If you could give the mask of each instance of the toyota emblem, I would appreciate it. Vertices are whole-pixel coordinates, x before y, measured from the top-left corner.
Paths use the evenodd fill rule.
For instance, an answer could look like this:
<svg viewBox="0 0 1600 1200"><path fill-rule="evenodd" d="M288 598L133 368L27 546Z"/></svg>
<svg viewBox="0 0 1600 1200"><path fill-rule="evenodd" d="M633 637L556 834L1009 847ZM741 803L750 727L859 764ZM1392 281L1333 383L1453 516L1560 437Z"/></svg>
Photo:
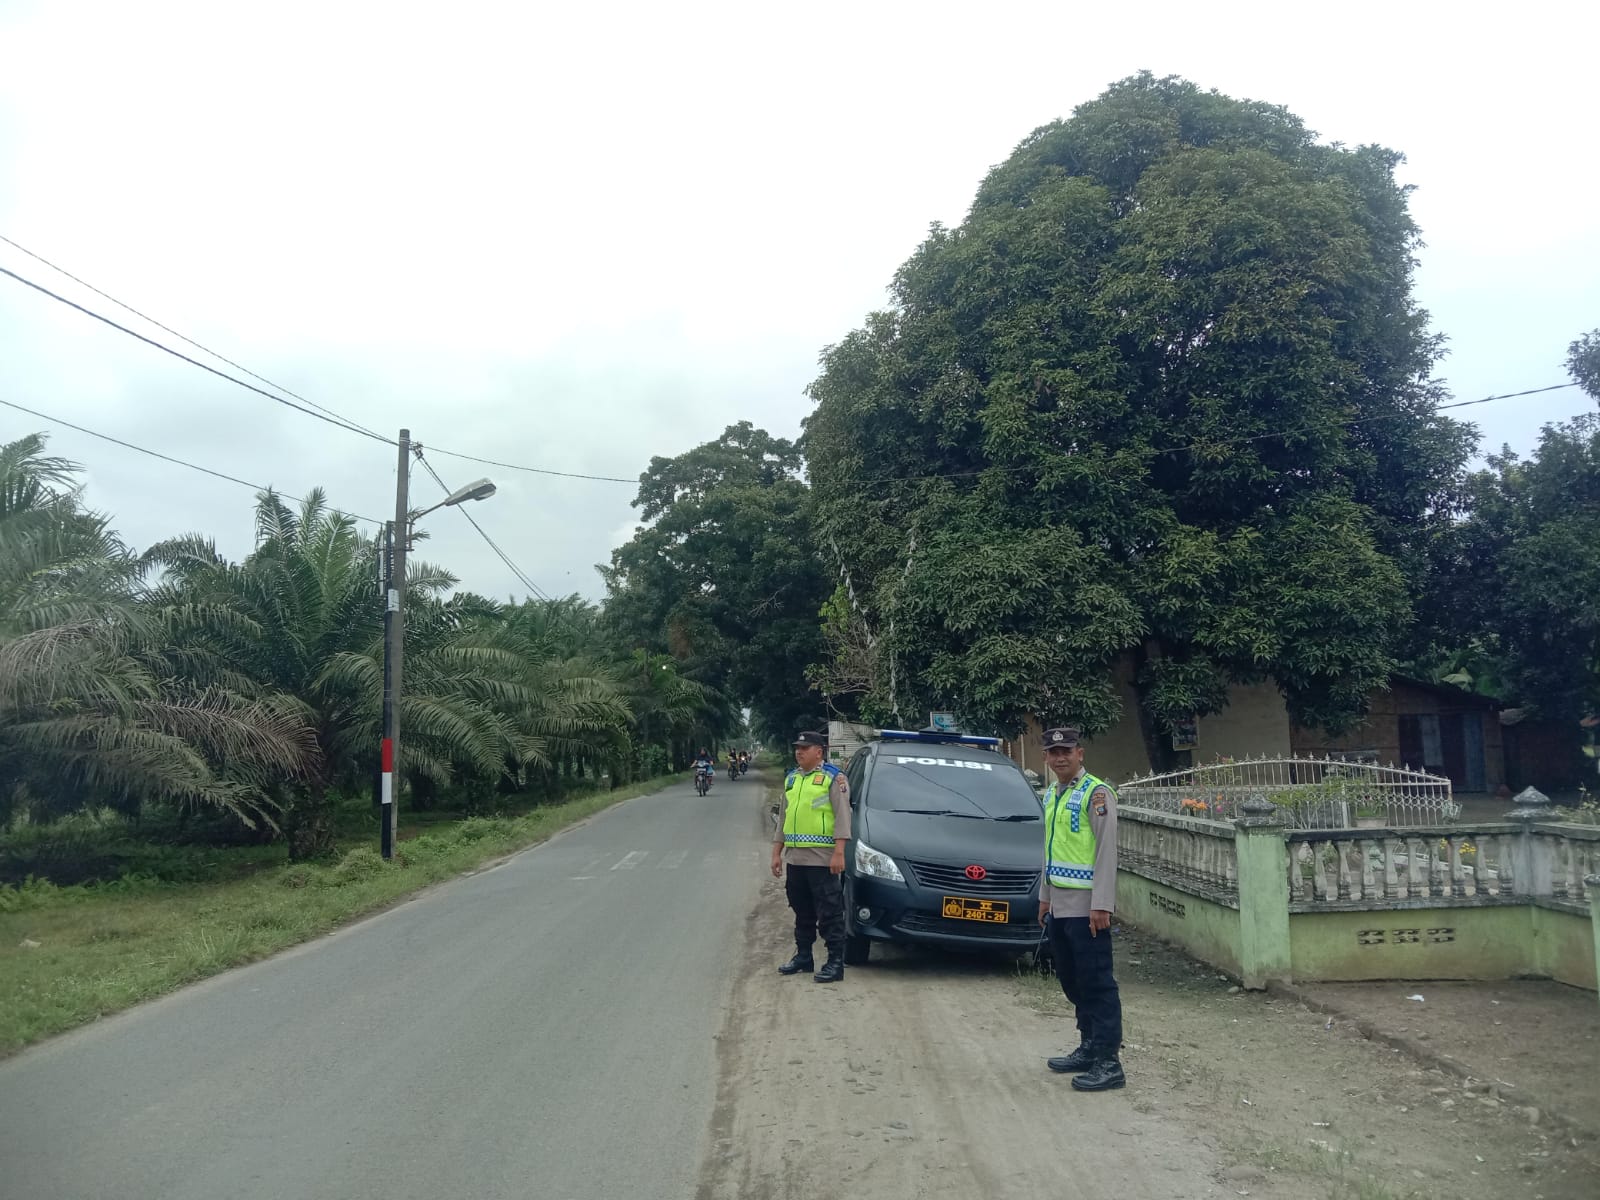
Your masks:
<svg viewBox="0 0 1600 1200"><path fill-rule="evenodd" d="M988 872L983 866L975 864L966 866L964 873L969 880L976 881L983 881L987 876Z"/></svg>

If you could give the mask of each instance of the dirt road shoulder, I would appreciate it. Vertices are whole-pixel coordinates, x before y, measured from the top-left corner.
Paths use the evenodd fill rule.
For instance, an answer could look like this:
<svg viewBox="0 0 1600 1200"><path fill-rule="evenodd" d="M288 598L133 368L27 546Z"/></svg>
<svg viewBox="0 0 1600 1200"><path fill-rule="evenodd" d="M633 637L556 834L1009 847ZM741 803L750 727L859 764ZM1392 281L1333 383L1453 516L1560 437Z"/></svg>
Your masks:
<svg viewBox="0 0 1600 1200"><path fill-rule="evenodd" d="M1481 1194L1589 1200L1600 1188L1592 1145L1530 1126L1451 1080L1293 1003L1235 990L1208 968L1132 931L1119 930L1118 965L1127 1016L1127 1090L1091 1096L1077 1094L1042 1061L1072 1040L1067 1012L1053 981L1027 975L1010 963L889 948L834 987L777 975L775 966L791 952L782 889L772 881L747 921L745 962L718 1045L720 1088L697 1200L744 1200L855 1195L885 1200L982 1195L1005 1200L1059 1188L1128 1200L1223 1196L1364 1198L1447 1197Z"/></svg>

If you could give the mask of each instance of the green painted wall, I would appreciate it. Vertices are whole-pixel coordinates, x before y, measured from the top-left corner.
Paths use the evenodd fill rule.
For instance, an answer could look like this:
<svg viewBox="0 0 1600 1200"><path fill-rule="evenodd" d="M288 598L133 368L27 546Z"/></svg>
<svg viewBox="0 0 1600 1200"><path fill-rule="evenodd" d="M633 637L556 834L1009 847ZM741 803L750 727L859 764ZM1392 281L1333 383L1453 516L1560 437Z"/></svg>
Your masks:
<svg viewBox="0 0 1600 1200"><path fill-rule="evenodd" d="M1531 959L1534 908L1524 905L1434 908L1379 911L1291 914L1290 921L1292 969L1296 980L1311 981L1463 979L1504 979L1538 971Z"/></svg>
<svg viewBox="0 0 1600 1200"><path fill-rule="evenodd" d="M1548 976L1559 981L1593 991L1597 990L1596 943L1590 919L1571 913L1534 906L1532 913L1534 973Z"/></svg>
<svg viewBox="0 0 1600 1200"><path fill-rule="evenodd" d="M1119 918L1181 947L1195 956L1236 975L1241 974L1239 913L1232 908L1168 887L1123 868L1117 875L1117 909Z"/></svg>

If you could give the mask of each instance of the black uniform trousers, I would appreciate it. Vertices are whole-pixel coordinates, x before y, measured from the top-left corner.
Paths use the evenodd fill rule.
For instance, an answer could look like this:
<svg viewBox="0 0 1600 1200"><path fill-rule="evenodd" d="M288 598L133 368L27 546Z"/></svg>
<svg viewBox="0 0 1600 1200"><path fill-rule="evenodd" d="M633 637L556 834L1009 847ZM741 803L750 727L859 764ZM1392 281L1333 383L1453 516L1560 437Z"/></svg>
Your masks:
<svg viewBox="0 0 1600 1200"><path fill-rule="evenodd" d="M843 959L845 927L841 876L832 874L829 867L788 864L787 868L786 891L788 901L795 914L795 941L799 954L810 957L819 929L830 958Z"/></svg>
<svg viewBox="0 0 1600 1200"><path fill-rule="evenodd" d="M1120 993L1113 975L1111 931L1106 929L1091 937L1088 917L1063 917L1049 916L1048 935L1057 977L1068 1001L1074 1005L1077 1025L1083 1042L1095 1050L1113 1057L1120 1051L1123 1036Z"/></svg>

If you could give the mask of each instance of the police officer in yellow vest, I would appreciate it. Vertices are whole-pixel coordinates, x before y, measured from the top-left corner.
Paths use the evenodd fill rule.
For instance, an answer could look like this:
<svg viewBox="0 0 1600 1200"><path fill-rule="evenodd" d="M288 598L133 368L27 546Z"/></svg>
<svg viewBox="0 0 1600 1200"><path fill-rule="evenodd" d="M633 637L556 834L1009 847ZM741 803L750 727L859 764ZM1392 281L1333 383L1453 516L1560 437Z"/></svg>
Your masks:
<svg viewBox="0 0 1600 1200"><path fill-rule="evenodd" d="M1043 741L1046 763L1056 778L1045 793L1046 870L1041 880L1039 919L1045 925L1058 979L1068 1001L1074 1005L1081 1044L1069 1054L1048 1059L1049 1070L1073 1075L1072 1088L1085 1092L1124 1087L1125 1079L1119 1057L1122 1041L1121 999L1113 973L1110 921L1115 908L1116 864L1116 797L1112 787L1083 769L1084 752L1077 729L1060 727L1045 731Z"/></svg>
<svg viewBox="0 0 1600 1200"><path fill-rule="evenodd" d="M813 976L818 983L838 982L844 975L845 923L841 877L845 867L845 847L850 835L849 785L839 768L825 761L827 737L819 732L801 732L793 742L797 768L786 777L777 835L772 850L771 869L774 876L781 876L787 861L786 894L795 915L796 955L778 969L783 976L814 970L813 943L820 929L828 960Z"/></svg>

